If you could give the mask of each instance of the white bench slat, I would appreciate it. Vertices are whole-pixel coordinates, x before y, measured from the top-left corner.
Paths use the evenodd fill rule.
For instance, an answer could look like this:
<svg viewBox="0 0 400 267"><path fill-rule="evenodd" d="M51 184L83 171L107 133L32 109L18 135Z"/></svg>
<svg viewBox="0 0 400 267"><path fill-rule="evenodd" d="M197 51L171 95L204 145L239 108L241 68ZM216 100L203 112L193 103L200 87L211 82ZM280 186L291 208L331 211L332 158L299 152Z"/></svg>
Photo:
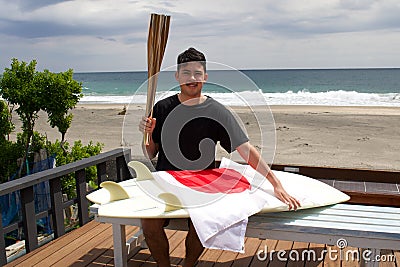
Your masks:
<svg viewBox="0 0 400 267"><path fill-rule="evenodd" d="M316 223L310 220L296 220L292 221L271 221L267 223L272 227L277 228L281 226L284 227L284 225L289 226L293 226L310 227L328 229L347 230L363 232L371 232L373 235L378 236L396 235L400 240L400 231L395 227L381 227L373 225L361 225L359 224L355 226L345 222L340 222L326 221L322 223ZM263 222L266 223L268 222Z"/></svg>
<svg viewBox="0 0 400 267"><path fill-rule="evenodd" d="M384 213L389 213L400 214L400 210L397 208L393 207L373 206L367 205L347 204L335 204L337 205L333 205L332 208L337 209L347 210L356 211L366 211Z"/></svg>
<svg viewBox="0 0 400 267"><path fill-rule="evenodd" d="M334 222L350 224L357 224L361 226L357 228L365 226L378 227L383 228L388 228L388 231L392 231L395 230L395 232L400 233L399 221L394 219L393 220L381 219L374 219L372 220L368 218L362 217L353 217L347 216L344 221L344 217L332 214L332 215L311 214L303 218L293 215L289 216L278 216L276 217L267 215L271 220L283 222L281 221L292 221L296 222L305 221L311 221L316 225L330 223L330 222L334 223Z"/></svg>
<svg viewBox="0 0 400 267"><path fill-rule="evenodd" d="M396 220L400 217L400 213L388 212L381 212L373 211L361 210L339 209L333 206L328 208L323 208L325 207L320 208L301 210L302 214L308 214L317 213L314 211L318 210L319 214L326 215L331 215L357 217L362 217L372 219L377 219ZM297 216L294 211L290 212L285 212L287 213L294 214L292 215Z"/></svg>
<svg viewBox="0 0 400 267"><path fill-rule="evenodd" d="M301 213L303 215L317 214L332 215L332 214L342 216L361 217L365 217L371 219L371 220L376 219L399 220L400 216L400 208L383 207L383 211L378 210L376 206L364 206L361 210L360 206L356 205L347 204L347 205L340 204L336 204L336 205L321 207L295 211L286 212L282 212L268 213L269 215L274 216L287 216L287 214L291 214L297 218ZM355 206L355 209L352 209L352 206ZM300 214L295 214L299 212ZM400 221L398 225L400 226Z"/></svg>
<svg viewBox="0 0 400 267"><path fill-rule="evenodd" d="M395 217L393 216L389 218L381 217L378 216L374 218L363 215L364 216L360 216L360 214L350 214L346 215L340 214L331 211L329 212L311 213L289 212L282 214L277 215L275 214L266 214L260 216L267 216L271 218L279 218L292 219L307 218L317 220L324 220L331 217L334 220L344 221L344 217L346 220L346 222L351 223L353 222L358 223L364 222L372 224L384 225L393 226L400 226L399 220L400 216Z"/></svg>
<svg viewBox="0 0 400 267"><path fill-rule="evenodd" d="M389 220L389 218L373 218L365 216L361 216L357 213L350 214L346 216L336 213L332 210L328 211L323 211L319 212L314 210L314 211L301 212L303 211L295 212L289 212L262 214L258 217L267 217L273 220L281 221L284 220L308 220L313 221L317 223L336 222L344 222L350 224L358 224L376 226L389 227L393 227L400 230L400 216L391 216Z"/></svg>

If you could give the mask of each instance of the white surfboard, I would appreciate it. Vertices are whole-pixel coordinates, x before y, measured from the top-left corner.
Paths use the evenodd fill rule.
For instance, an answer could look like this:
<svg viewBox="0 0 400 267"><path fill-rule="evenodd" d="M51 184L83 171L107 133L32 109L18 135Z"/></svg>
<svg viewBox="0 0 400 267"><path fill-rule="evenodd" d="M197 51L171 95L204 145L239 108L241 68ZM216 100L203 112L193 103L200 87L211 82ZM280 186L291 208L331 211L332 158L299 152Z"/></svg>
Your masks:
<svg viewBox="0 0 400 267"><path fill-rule="evenodd" d="M118 183L112 182L106 182L102 183L102 188L87 195L87 199L100 205L98 209L98 215L108 217L131 218L182 218L189 217L189 212L183 207L178 197L167 192L153 179L153 175L147 168L147 167L139 162L131 162L127 165L134 169L138 177ZM304 209L329 205L347 201L351 198L342 192L324 183L312 178L297 174L279 171L273 171L282 184L286 191L300 201L301 205L300 209ZM236 163L223 157L219 168L226 168L234 170L240 173L250 181L252 190L263 190L266 194L267 202L260 212L267 212L288 211L288 206L275 197L272 185L263 177L259 174L250 166Z"/></svg>

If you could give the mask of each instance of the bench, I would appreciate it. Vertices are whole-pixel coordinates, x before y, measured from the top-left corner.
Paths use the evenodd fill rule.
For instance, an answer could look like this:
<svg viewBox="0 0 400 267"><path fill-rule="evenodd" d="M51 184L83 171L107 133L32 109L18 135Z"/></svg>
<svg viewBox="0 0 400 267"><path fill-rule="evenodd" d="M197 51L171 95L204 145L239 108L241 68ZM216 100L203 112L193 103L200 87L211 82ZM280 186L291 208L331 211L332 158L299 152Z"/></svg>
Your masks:
<svg viewBox="0 0 400 267"><path fill-rule="evenodd" d="M380 249L400 250L400 208L345 204L338 204L330 206L289 212L284 212L257 214L250 217L247 229L246 236L264 239L273 239L317 243L337 246L338 248L355 247L363 249L357 255L350 253L352 257L357 256L363 266L379 266ZM144 238L140 231L127 241L125 237L125 225L131 225L140 226L140 219L113 218L97 216L97 204L90 206L91 213L95 214L95 220L104 223L111 223L113 228L114 258L115 267L126 266L129 255L136 253L140 248L145 247ZM186 219L172 219L168 228L176 230L187 230L187 224ZM337 251L335 257L341 252Z"/></svg>

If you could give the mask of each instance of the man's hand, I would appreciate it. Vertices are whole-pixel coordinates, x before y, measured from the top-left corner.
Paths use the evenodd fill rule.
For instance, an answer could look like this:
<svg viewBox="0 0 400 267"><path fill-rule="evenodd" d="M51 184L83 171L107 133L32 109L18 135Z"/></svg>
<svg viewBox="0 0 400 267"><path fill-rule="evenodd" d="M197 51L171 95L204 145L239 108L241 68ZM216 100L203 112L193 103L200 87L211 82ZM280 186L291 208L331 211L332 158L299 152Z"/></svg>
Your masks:
<svg viewBox="0 0 400 267"><path fill-rule="evenodd" d="M274 187L274 193L276 197L284 203L288 205L290 211L291 210L297 210L297 208L301 206L299 201L293 197L288 194L280 184Z"/></svg>
<svg viewBox="0 0 400 267"><path fill-rule="evenodd" d="M299 201L287 193L281 184L279 180L271 170L264 160L261 157L257 150L248 142L246 142L236 148L236 149L243 159L252 167L262 175L266 177L267 180L271 183L274 188L274 192L276 197L284 203L288 205L290 210L295 210L301 206Z"/></svg>
<svg viewBox="0 0 400 267"><path fill-rule="evenodd" d="M139 131L141 131L143 133L147 133L151 135L155 127L156 123L156 118L142 117L142 119L139 124Z"/></svg>
<svg viewBox="0 0 400 267"><path fill-rule="evenodd" d="M142 117L142 119L139 124L139 130L143 133L145 133L149 134L149 140L148 144L143 144L142 147L144 155L150 159L152 159L157 155L158 151L158 144L155 144L152 138L152 134L156 125L156 119L154 118Z"/></svg>

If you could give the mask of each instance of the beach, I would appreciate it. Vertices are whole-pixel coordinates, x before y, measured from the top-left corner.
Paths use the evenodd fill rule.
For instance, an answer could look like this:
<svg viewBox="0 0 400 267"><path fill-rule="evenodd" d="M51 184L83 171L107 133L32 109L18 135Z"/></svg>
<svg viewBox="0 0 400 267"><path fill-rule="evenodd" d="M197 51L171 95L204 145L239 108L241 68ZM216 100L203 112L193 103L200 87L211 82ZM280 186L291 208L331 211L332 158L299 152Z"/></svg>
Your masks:
<svg viewBox="0 0 400 267"><path fill-rule="evenodd" d="M250 142L262 152L268 155L266 160L270 163L290 165L320 166L385 170L400 170L400 107L356 107L301 105L279 105L270 107L272 114L267 120L261 120L271 132L260 134L260 119L253 114L269 114L269 107L256 107L252 111L244 107L232 107L233 111L239 116L250 138ZM125 115L118 115L123 110L124 104L79 104L72 111L74 116L71 126L66 135L66 140L71 144L76 140L81 140L85 145L90 141L104 143L103 151L108 151L119 147L126 146L131 148L133 157L142 156L141 146L142 136L138 129L138 121L144 114L144 106L131 104L128 108ZM34 129L46 135L51 142L62 137L57 130L49 127L45 113L39 113L39 118ZM18 128L21 124L14 113L13 120ZM218 151L217 158L228 155L222 151ZM10 138L16 138L14 133Z"/></svg>

